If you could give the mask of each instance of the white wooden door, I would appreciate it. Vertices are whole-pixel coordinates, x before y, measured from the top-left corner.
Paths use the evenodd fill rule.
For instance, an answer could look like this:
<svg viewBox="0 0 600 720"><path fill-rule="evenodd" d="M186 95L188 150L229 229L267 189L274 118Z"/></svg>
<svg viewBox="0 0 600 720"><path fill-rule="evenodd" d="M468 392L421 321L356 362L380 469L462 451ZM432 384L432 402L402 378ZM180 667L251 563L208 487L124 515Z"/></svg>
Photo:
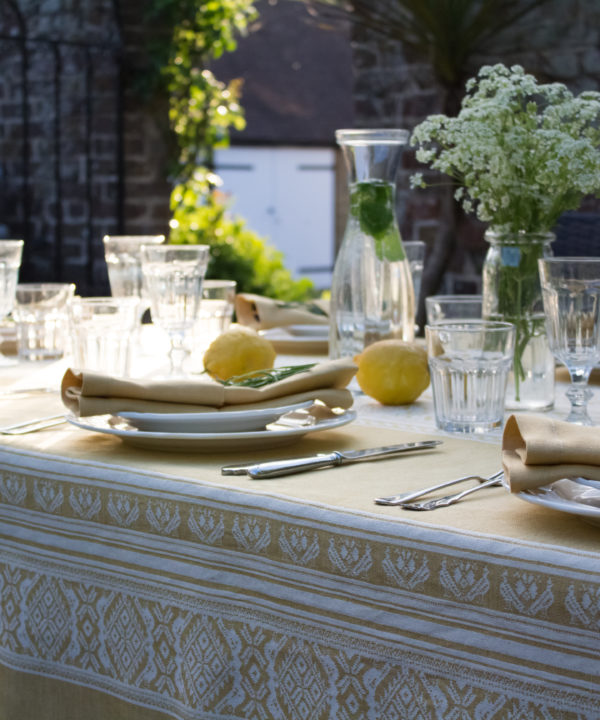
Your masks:
<svg viewBox="0 0 600 720"><path fill-rule="evenodd" d="M309 276L318 288L326 288L330 286L334 255L335 231L335 150L328 148L297 148L283 147L271 148L235 146L216 152L216 170L223 180L222 190L231 196L231 210L246 219L249 227L266 238L271 244L284 253L286 266L297 276Z"/></svg>

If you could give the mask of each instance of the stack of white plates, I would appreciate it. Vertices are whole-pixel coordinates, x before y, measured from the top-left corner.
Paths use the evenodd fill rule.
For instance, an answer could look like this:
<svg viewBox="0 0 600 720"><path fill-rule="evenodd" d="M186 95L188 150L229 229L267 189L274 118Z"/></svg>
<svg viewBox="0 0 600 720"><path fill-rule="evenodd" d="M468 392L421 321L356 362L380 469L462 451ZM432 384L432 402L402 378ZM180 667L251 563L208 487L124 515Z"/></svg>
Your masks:
<svg viewBox="0 0 600 720"><path fill-rule="evenodd" d="M309 401L290 405L234 411L222 410L211 412L174 414L154 413L122 412L115 416L106 415L81 418L71 415L67 416L68 421L79 428L117 436L127 443L148 449L195 452L241 451L253 448L265 448L285 445L306 434L342 426L351 422L356 416L355 410L326 411L321 405L318 412L312 413L314 402Z"/></svg>

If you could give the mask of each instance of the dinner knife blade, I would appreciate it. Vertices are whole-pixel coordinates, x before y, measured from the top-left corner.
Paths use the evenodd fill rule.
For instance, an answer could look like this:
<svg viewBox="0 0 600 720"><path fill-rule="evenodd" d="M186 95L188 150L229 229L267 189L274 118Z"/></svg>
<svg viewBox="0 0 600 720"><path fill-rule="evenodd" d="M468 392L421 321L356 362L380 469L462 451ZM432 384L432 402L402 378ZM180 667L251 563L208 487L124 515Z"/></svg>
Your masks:
<svg viewBox="0 0 600 720"><path fill-rule="evenodd" d="M323 468L390 457L412 451L434 448L443 441L437 440L428 440L359 450L339 451L312 456L250 464L222 467L222 475L237 475L246 474L255 479L260 479L276 477Z"/></svg>

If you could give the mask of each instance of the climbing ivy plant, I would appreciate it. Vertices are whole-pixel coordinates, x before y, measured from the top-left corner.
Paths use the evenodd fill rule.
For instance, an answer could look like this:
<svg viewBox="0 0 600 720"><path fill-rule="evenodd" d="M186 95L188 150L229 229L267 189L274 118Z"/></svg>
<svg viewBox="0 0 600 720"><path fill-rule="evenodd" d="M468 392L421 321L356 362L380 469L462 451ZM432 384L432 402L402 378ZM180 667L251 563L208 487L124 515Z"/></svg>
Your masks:
<svg viewBox="0 0 600 720"><path fill-rule="evenodd" d="M236 37L247 32L258 14L252 0L152 0L148 4L148 21L155 31L150 34L148 54L152 66L148 78L150 84L167 92L169 104L169 122L177 144L177 160L174 172L174 187L171 197L172 212L170 241L176 243L203 243L211 245L211 259L207 273L208 277L225 277L238 281L238 291L255 292L287 300L302 299L311 293L312 283L307 279L294 280L284 264L282 255L250 229L242 218L233 216L229 211L226 196L219 191L220 180L213 170L215 148L227 146L231 129L241 130L246 126L240 102L241 83L235 80L227 84L217 79L210 68L210 63L225 52L236 50Z"/></svg>

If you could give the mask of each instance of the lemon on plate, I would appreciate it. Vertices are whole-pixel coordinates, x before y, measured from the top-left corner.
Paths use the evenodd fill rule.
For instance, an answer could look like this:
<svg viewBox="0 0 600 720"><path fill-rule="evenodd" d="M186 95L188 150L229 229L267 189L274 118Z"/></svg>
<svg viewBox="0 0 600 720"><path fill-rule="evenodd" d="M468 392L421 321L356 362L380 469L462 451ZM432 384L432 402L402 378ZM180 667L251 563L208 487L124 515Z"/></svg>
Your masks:
<svg viewBox="0 0 600 720"><path fill-rule="evenodd" d="M205 370L214 377L220 380L226 380L234 376L241 375L252 371L272 368L275 360L276 354L272 344L253 329L241 325L232 326L213 341L204 354L203 361Z"/></svg>
<svg viewBox="0 0 600 720"><path fill-rule="evenodd" d="M353 359L359 368L356 377L358 384L365 393L385 405L401 405L413 403L429 385L430 379L426 351L423 347L396 339L389 339L376 342L370 345Z"/></svg>

